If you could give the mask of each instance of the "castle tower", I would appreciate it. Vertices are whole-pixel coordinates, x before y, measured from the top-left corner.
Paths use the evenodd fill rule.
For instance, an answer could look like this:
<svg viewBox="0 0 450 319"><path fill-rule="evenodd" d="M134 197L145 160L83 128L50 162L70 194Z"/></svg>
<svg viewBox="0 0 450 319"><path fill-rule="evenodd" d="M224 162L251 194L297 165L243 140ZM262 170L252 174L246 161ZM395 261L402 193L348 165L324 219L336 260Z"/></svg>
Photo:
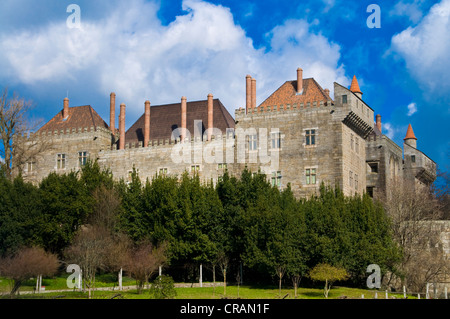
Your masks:
<svg viewBox="0 0 450 319"><path fill-rule="evenodd" d="M362 99L362 94L363 94L360 89L356 76L354 74L351 84L350 91L354 93L361 99Z"/></svg>
<svg viewBox="0 0 450 319"><path fill-rule="evenodd" d="M416 138L412 128L411 124L409 124L406 135L404 139L404 143L416 149L417 149L417 138Z"/></svg>

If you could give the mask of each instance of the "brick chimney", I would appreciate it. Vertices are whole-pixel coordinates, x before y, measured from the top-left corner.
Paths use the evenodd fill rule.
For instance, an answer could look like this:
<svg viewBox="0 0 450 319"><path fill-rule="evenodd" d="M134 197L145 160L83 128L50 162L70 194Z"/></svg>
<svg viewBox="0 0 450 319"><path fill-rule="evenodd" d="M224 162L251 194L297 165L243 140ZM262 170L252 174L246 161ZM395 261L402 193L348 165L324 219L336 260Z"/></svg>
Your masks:
<svg viewBox="0 0 450 319"><path fill-rule="evenodd" d="M151 117L150 101L146 100L148 101L145 101L145 114L144 133L144 147L148 147L148 146L150 139L150 115Z"/></svg>
<svg viewBox="0 0 450 319"><path fill-rule="evenodd" d="M378 129L380 132L381 134L382 132L382 127L381 116L382 115L378 114L376 116L376 125Z"/></svg>
<svg viewBox="0 0 450 319"><path fill-rule="evenodd" d="M299 95L303 93L303 70L300 68L298 68L297 71L297 94Z"/></svg>
<svg viewBox="0 0 450 319"><path fill-rule="evenodd" d="M330 90L326 88L325 90L324 88L324 93L328 96L326 97L330 97Z"/></svg>
<svg viewBox="0 0 450 319"><path fill-rule="evenodd" d="M119 123L120 140L119 141L119 150L123 150L125 147L125 118L126 106L123 102L120 106Z"/></svg>
<svg viewBox="0 0 450 319"><path fill-rule="evenodd" d="M252 94L251 90L252 91L251 85L252 83L252 79L250 75L247 75L246 78L246 113L248 113L248 111L251 107L252 100L251 98Z"/></svg>
<svg viewBox="0 0 450 319"><path fill-rule="evenodd" d="M214 127L213 122L213 94L209 94L208 97L208 141L212 140L211 139L213 128Z"/></svg>
<svg viewBox="0 0 450 319"><path fill-rule="evenodd" d="M67 97L64 99L63 106L63 119L66 120L68 118L69 114L69 99Z"/></svg>
<svg viewBox="0 0 450 319"><path fill-rule="evenodd" d="M186 132L187 124L186 126L187 120L187 98L183 96L181 99L181 141L185 141L184 140L186 137Z"/></svg>
<svg viewBox="0 0 450 319"><path fill-rule="evenodd" d="M251 106L253 109L256 108L256 79L252 78L251 83Z"/></svg>
<svg viewBox="0 0 450 319"><path fill-rule="evenodd" d="M114 135L116 130L115 125L115 105L116 95L113 91L110 95L110 130L111 130Z"/></svg>

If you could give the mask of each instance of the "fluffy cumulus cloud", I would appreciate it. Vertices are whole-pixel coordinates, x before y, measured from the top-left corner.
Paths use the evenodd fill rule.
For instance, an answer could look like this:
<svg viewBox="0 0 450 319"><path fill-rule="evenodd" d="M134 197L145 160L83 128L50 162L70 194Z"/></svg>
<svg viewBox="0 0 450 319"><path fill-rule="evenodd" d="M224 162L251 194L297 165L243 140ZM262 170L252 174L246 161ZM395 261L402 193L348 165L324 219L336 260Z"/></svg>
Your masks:
<svg viewBox="0 0 450 319"><path fill-rule="evenodd" d="M51 92L51 86L66 82L90 92L95 91L105 95L114 90L120 101L130 105L132 113L141 114L144 100L148 99L154 104L177 102L183 96L187 96L188 100L205 99L208 93L213 93L215 97L220 98L231 112L245 103L245 76L250 73L257 81L259 103L286 80L295 80L297 67L303 67L305 77L313 77L324 87L331 89L334 81L347 85L349 81L345 76L344 66L339 65L340 47L318 33L314 33L305 20L288 20L267 34L267 46L256 49L244 30L235 23L232 12L226 7L198 0L183 0L183 13L175 18L170 24L164 25L158 17L159 5L155 2L146 2L142 0L133 0L125 3L120 1L113 10L108 10L105 16L90 20L82 14L81 29L69 29L64 21L55 21L35 28L0 34L0 67L3 71L1 77L29 85L46 84Z"/></svg>
<svg viewBox="0 0 450 319"><path fill-rule="evenodd" d="M400 33L393 36L391 49L403 58L410 73L416 80L423 89L435 94L442 96L448 95L450 88L450 83L448 80L448 72L446 66L450 65L450 41L448 41L450 30L450 0L442 0L441 2L434 5L423 19L414 27L409 27Z"/></svg>
<svg viewBox="0 0 450 319"><path fill-rule="evenodd" d="M417 112L417 107L416 103L412 102L414 103L410 103L407 107L408 111L407 116L411 116Z"/></svg>

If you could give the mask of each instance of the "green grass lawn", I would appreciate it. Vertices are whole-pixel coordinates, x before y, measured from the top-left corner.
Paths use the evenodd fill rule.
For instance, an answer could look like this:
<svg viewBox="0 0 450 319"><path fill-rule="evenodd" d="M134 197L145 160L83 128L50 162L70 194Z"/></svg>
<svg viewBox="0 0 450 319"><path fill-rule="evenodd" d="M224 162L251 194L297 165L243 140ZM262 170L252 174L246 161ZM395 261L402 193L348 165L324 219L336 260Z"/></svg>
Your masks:
<svg viewBox="0 0 450 319"><path fill-rule="evenodd" d="M226 296L224 293L224 287L182 288L175 288L177 295L176 299L222 299L220 298L241 299L295 299L293 287L284 287L281 291L281 298L279 292L278 287L272 286L244 286L228 285L226 291ZM126 290L120 292L116 290L112 291L93 291L92 299L110 299L113 297L127 299L148 299L152 298L148 290L144 290L143 294L137 294L137 290ZM336 299L345 297L350 299L359 298L363 295L367 299L374 298L375 292L374 290L340 287L331 288L329 295L329 299ZM56 292L36 294L22 294L13 298L40 299L85 299L89 297L87 293L71 291L65 291L63 292ZM297 299L324 299L323 293L323 289L317 288L299 288ZM46 286L46 290L67 289L65 277L56 277L56 278L43 280L43 285ZM96 288L117 286L114 276L109 275L97 276ZM22 292L29 291L33 291L35 286L35 280L29 280L21 288ZM0 284L0 292L8 292L9 288L8 280L2 278ZM124 285L135 285L135 281L131 278L126 277L124 280ZM378 299L385 299L385 293L378 290ZM402 298L403 294L389 294L389 298L393 297ZM2 295L0 298L10 298L10 295ZM414 299L413 295L407 298Z"/></svg>
<svg viewBox="0 0 450 319"><path fill-rule="evenodd" d="M51 278L43 278L42 283L46 290L59 290L68 289L67 284L67 276L62 275L57 277ZM115 287L118 285L116 277L112 274L105 274L101 275L96 275L96 288L107 287ZM36 287L36 277L26 281L21 285L20 291L34 291ZM8 279L0 277L0 294L9 292L11 290L10 286L10 282ZM122 280L123 286L136 285L136 281L134 279L125 276Z"/></svg>

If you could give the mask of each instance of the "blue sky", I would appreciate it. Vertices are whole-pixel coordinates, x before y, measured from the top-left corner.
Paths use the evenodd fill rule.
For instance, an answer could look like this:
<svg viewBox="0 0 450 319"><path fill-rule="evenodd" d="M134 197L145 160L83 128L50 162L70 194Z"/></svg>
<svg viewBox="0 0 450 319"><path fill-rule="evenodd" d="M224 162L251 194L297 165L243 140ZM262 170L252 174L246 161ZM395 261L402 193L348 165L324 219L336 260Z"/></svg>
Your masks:
<svg viewBox="0 0 450 319"><path fill-rule="evenodd" d="M39 0L1 0L0 5L0 88L6 87L33 102L34 110L29 117L46 121L61 110L64 97L68 94L71 106L91 104L105 120L109 120L109 95L113 90L117 95L117 103L127 103L127 128L143 113L145 99L149 99L153 105L177 102L184 95L190 100L206 99L209 92L220 99L233 115L235 109L245 105L245 75L250 74L257 79L257 99L259 104L285 81L295 79L297 66L303 68L305 77L313 77L325 88L333 89L333 81L349 87L352 76L357 76L365 100L382 118L384 133L401 145L410 122L418 140L418 148L438 163L441 168L448 171L450 163L450 147L447 128L450 117L450 82L447 75L450 62L450 0L352 1L331 0L299 1L196 0L154 1L137 0L125 1L105 0L87 1ZM70 14L65 11L70 4L78 4L81 10L81 29L69 29L66 22ZM366 21L369 15L366 8L371 4L378 4L381 10L381 28L368 28Z"/></svg>

